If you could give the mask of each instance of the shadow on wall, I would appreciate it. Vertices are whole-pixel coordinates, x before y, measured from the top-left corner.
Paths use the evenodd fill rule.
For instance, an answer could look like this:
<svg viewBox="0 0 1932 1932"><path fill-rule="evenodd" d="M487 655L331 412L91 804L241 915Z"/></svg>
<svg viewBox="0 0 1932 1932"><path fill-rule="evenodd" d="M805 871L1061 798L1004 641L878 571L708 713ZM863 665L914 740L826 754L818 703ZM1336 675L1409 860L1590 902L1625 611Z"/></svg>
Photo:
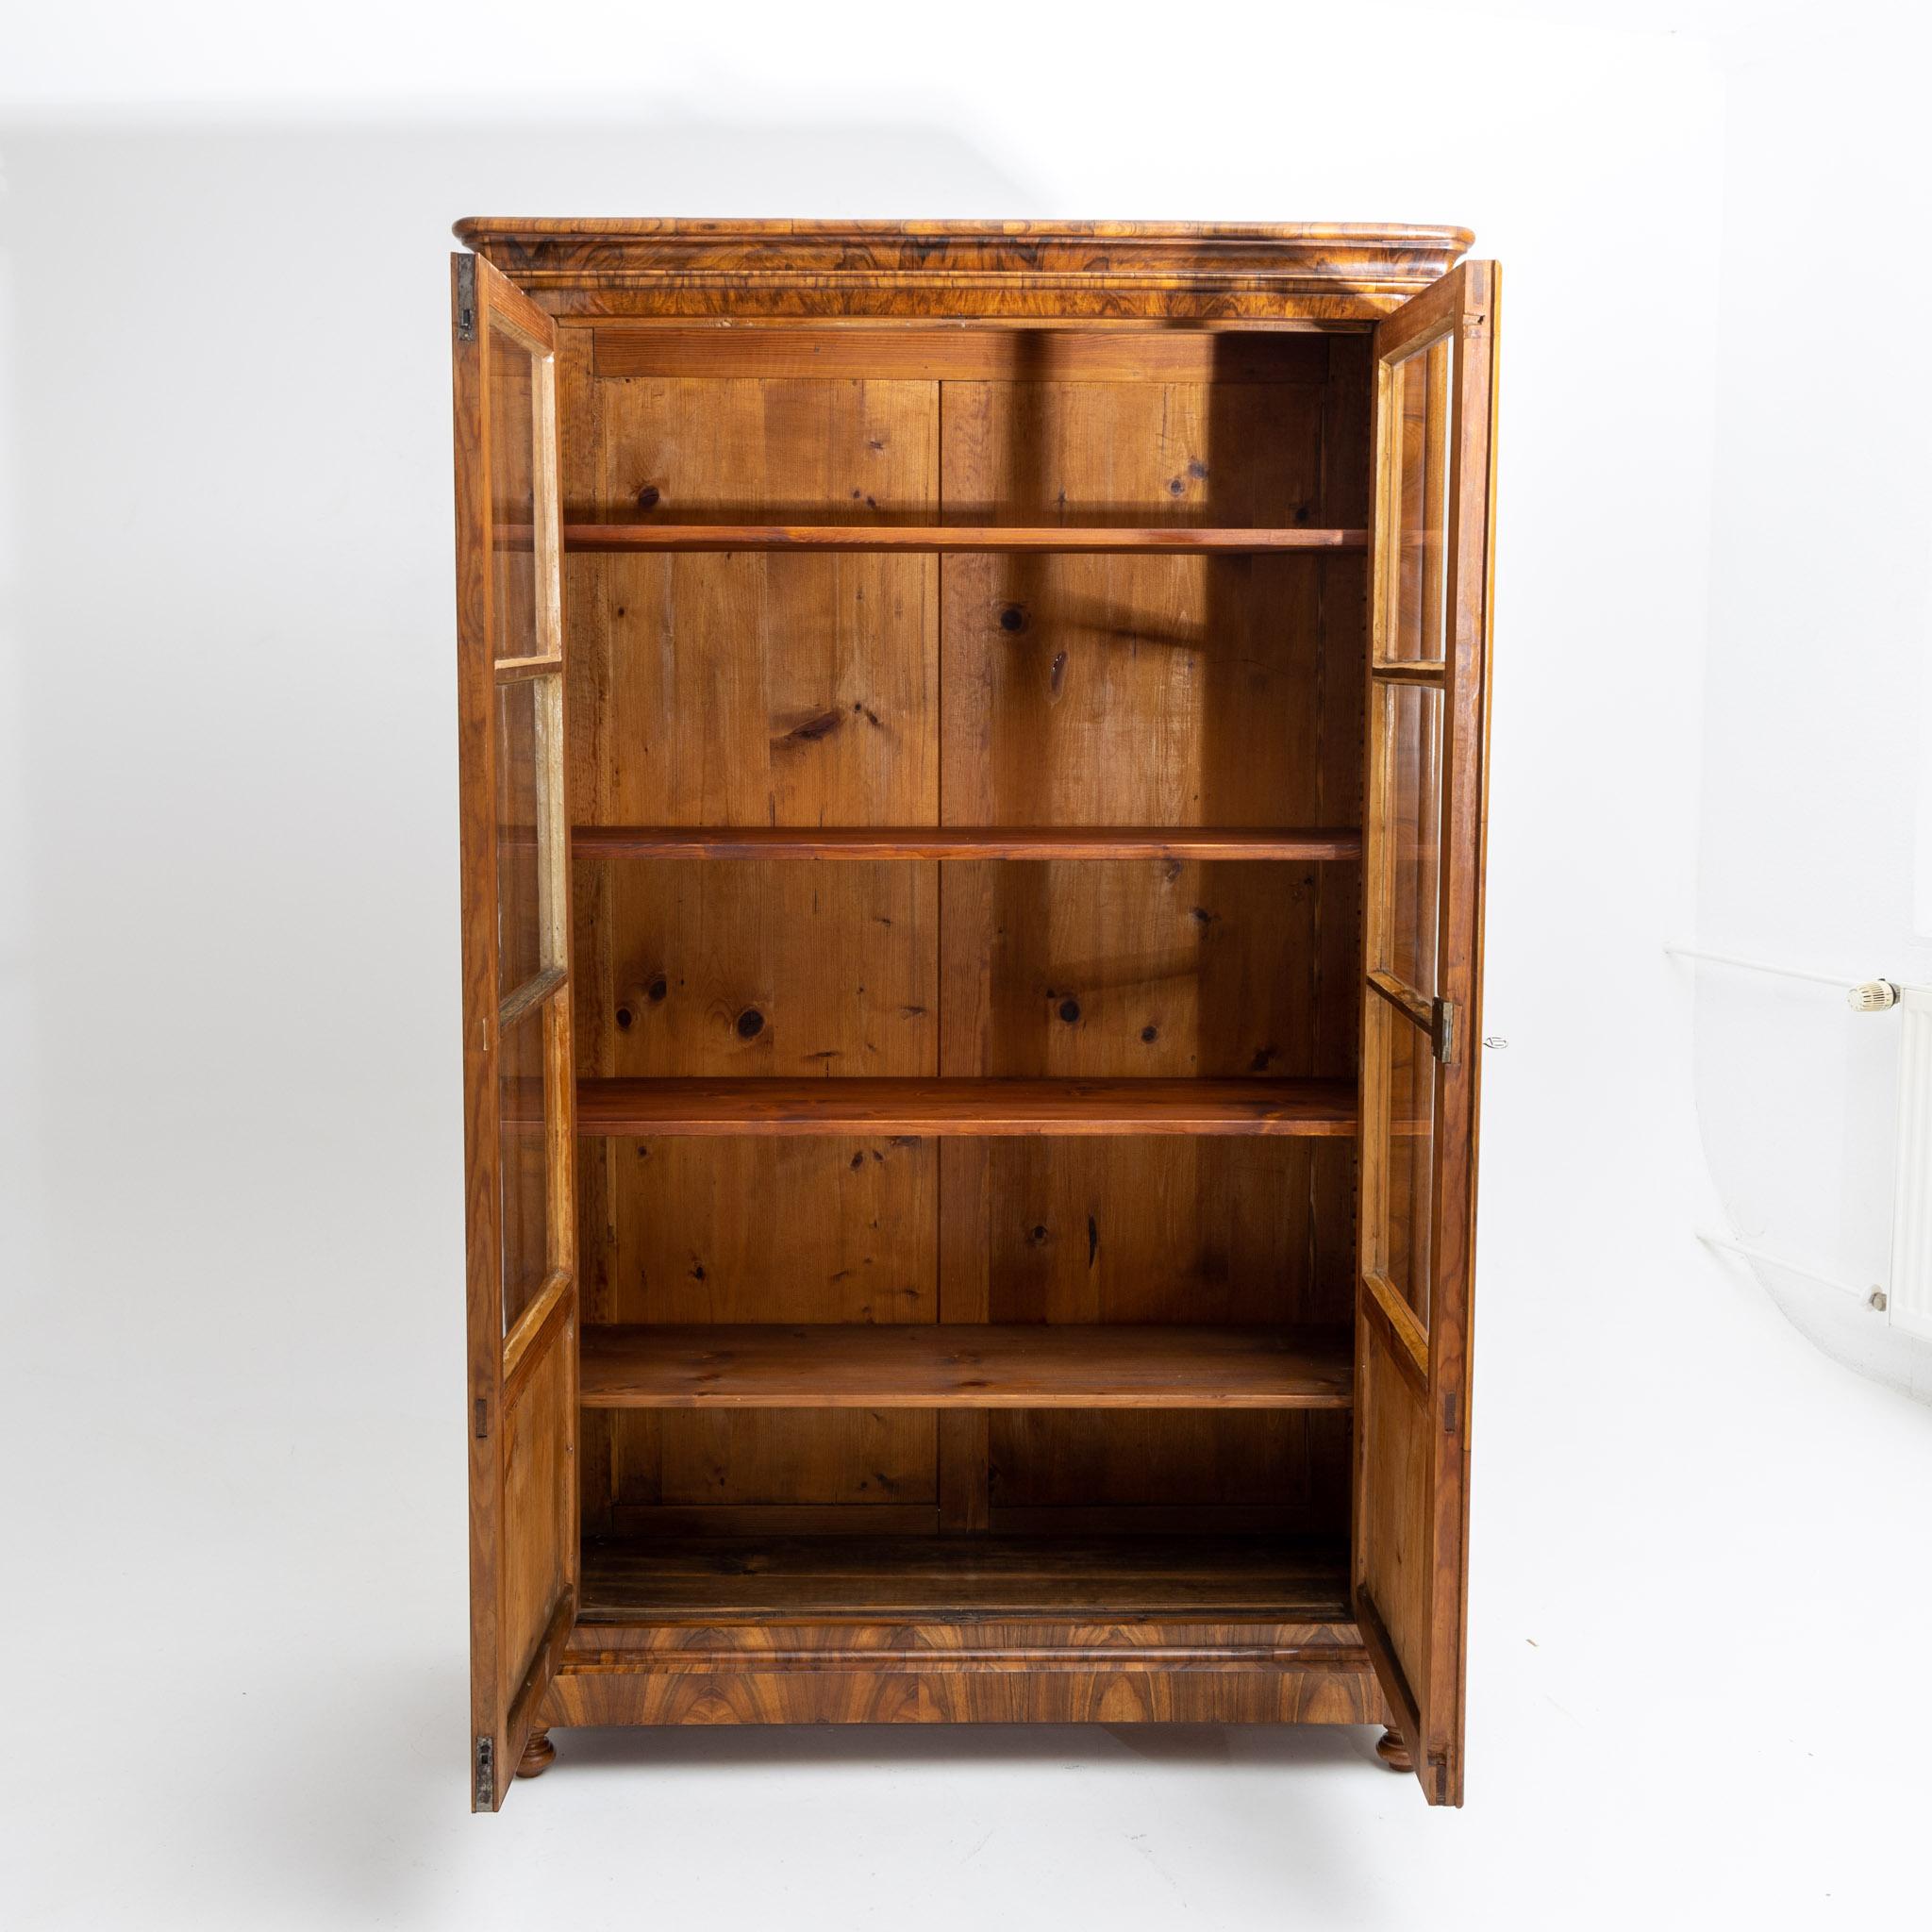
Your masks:
<svg viewBox="0 0 1932 1932"><path fill-rule="evenodd" d="M38 125L2 133L8 511L0 573L15 656L0 722L0 887L20 912L25 985L9 992L0 1067L20 1113L6 1125L24 1208L20 1278L116 1279L139 1223L146 1257L205 1238L210 1185L234 1240L313 1224L317 1195L356 1203L357 1248L419 1263L432 1237L441 1269L459 1238L454 685L447 266L452 221L468 213L1037 213L1037 192L947 129L902 124L753 126L644 116L634 125L249 127ZM81 1197L123 1138L149 1148L112 1217Z"/></svg>

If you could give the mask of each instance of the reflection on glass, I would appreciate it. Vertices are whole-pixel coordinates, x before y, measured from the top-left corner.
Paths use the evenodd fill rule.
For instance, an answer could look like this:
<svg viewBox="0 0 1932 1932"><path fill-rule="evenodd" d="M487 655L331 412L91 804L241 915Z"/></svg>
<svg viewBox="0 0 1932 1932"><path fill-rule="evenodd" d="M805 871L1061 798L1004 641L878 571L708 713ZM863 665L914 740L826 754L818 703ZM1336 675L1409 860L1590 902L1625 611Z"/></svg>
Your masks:
<svg viewBox="0 0 1932 1932"><path fill-rule="evenodd" d="M1380 746L1385 779L1382 860L1386 892L1376 966L1395 975L1413 991L1429 996L1437 990L1442 790L1442 693L1429 686L1384 684L1378 691Z"/></svg>
<svg viewBox="0 0 1932 1932"><path fill-rule="evenodd" d="M1388 1116L1384 1152L1386 1183L1377 1247L1379 1268L1426 1327L1428 1320L1434 1141L1433 1130L1436 1064L1430 1040L1406 1017L1389 1008L1379 1023L1388 1066Z"/></svg>
<svg viewBox="0 0 1932 1932"><path fill-rule="evenodd" d="M550 1269L546 1118L548 1108L544 1078L546 1016L552 1002L546 1001L524 1015L501 1035L498 1074L500 1206L501 1224L503 1324L506 1334L534 1299Z"/></svg>
<svg viewBox="0 0 1932 1932"><path fill-rule="evenodd" d="M1453 339L1445 337L1392 369L1391 403L1395 424L1391 502L1395 550L1381 651L1387 661L1440 661L1445 658L1447 640L1447 523L1449 511L1448 461Z"/></svg>
<svg viewBox="0 0 1932 1932"><path fill-rule="evenodd" d="M552 900L562 887L554 874L560 863L550 791L550 742L558 726L558 685L553 676L501 683L497 688L496 798L496 856L498 898L499 998L507 997L544 967L556 964L549 929Z"/></svg>
<svg viewBox="0 0 1932 1932"><path fill-rule="evenodd" d="M538 641L537 608L535 462L537 361L527 347L499 325L491 325L489 348L490 476L494 570L491 621L493 656L498 659L543 654Z"/></svg>

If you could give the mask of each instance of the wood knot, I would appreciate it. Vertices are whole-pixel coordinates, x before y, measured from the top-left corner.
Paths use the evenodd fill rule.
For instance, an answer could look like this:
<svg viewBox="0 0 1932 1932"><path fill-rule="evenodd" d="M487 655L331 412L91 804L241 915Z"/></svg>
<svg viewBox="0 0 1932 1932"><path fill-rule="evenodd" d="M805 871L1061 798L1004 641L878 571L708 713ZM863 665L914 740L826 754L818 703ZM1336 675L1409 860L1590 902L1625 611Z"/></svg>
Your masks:
<svg viewBox="0 0 1932 1932"><path fill-rule="evenodd" d="M774 741L774 747L812 743L823 740L838 729L844 720L841 710L831 709L806 720L791 728Z"/></svg>
<svg viewBox="0 0 1932 1932"><path fill-rule="evenodd" d="M636 494L636 502L639 508L647 510L657 507L660 500L660 491L656 486L647 484L639 489Z"/></svg>
<svg viewBox="0 0 1932 1932"><path fill-rule="evenodd" d="M1070 1025L1077 1023L1080 1019L1081 1009L1076 999L1070 997L1061 1001L1058 1009L1059 1019Z"/></svg>
<svg viewBox="0 0 1932 1932"><path fill-rule="evenodd" d="M1000 627L1008 633L1016 634L1025 630L1027 623L1027 615L1024 608L1019 605L1009 605L1001 609L998 620Z"/></svg>
<svg viewBox="0 0 1932 1932"><path fill-rule="evenodd" d="M747 1008L737 1018L736 1030L740 1037L748 1041L756 1038L763 1029L765 1023L764 1016L755 1008Z"/></svg>

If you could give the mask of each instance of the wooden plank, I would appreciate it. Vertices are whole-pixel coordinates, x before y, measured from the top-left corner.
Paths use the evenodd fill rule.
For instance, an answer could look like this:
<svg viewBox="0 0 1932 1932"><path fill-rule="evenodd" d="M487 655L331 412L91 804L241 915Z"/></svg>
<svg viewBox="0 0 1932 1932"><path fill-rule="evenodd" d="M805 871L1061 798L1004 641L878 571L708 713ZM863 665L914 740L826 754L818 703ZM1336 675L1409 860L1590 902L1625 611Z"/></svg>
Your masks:
<svg viewBox="0 0 1932 1932"><path fill-rule="evenodd" d="M620 1504L613 1511L609 1534L651 1540L684 1537L708 1539L791 1537L929 1536L940 1533L940 1510L936 1505L869 1500L824 1504L749 1503L702 1504ZM784 1411L773 1410L586 1410L586 1419L697 1424L726 1420L783 1425L789 1454L816 1447L808 1436L798 1442L807 1425L845 1422L856 1413L849 1410ZM900 1426L957 1418L967 1411L942 1411L931 1417L902 1410L883 1413L878 1419Z"/></svg>
<svg viewBox="0 0 1932 1932"><path fill-rule="evenodd" d="M697 1326L619 1325L583 1331L580 1399L587 1407L832 1408L1145 1407L1346 1408L1352 1401L1352 1353L1343 1329L1058 1324L823 1324L796 1327L744 1324Z"/></svg>
<svg viewBox="0 0 1932 1932"><path fill-rule="evenodd" d="M559 673L564 669L561 655L544 655L497 658L492 673L498 684L520 681Z"/></svg>
<svg viewBox="0 0 1932 1932"><path fill-rule="evenodd" d="M806 1615L862 1620L940 1613L949 1618L1058 1614L1097 1620L1261 1615L1281 1623L1349 1623L1345 1544L1332 1539L1206 1538L920 1538L874 1535L829 1538L655 1539L596 1541L586 1547L581 1618L591 1621L627 1621L681 1614L772 1620Z"/></svg>
<svg viewBox="0 0 1932 1932"><path fill-rule="evenodd" d="M498 1014L498 1035L506 1034L528 1013L567 984L568 974L562 966L550 966L537 973L509 993L501 1004Z"/></svg>
<svg viewBox="0 0 1932 1932"><path fill-rule="evenodd" d="M948 865L940 872L941 1075L950 1078L978 1078L984 1074L991 1016L990 960L981 940L998 866L985 862ZM983 1323L989 1320L992 1259L987 1235L991 1142L951 1137L938 1143L940 1169L939 1319L941 1323ZM948 1535L979 1535L989 1529L991 1506L991 1418L986 1410L944 1410L936 1416L939 1465L940 1530Z"/></svg>
<svg viewBox="0 0 1932 1932"><path fill-rule="evenodd" d="M592 330L597 377L1014 381L1308 383L1324 380L1328 364L1328 341L1319 334L1281 331L1129 327L1108 329L878 326L605 326Z"/></svg>
<svg viewBox="0 0 1932 1932"><path fill-rule="evenodd" d="M594 638L597 698L575 715L576 740L603 777L597 809L582 817L603 824L837 824L928 823L936 817L936 756L929 718L937 704L937 563L914 553L616 553L574 555L573 567L594 575L602 629ZM920 525L938 516L937 393L934 385L718 382L696 384L592 384L596 447L573 476L573 503L613 524L651 504L672 522L784 522L784 506L814 505L813 520L850 515L856 505ZM575 638L573 677L591 668Z"/></svg>
<svg viewBox="0 0 1932 1932"><path fill-rule="evenodd" d="M1086 524L1033 526L987 523L575 523L564 525L565 549L575 552L760 552L804 550L840 552L1131 554L1147 553L1242 555L1366 550L1366 528L1249 527ZM506 525L502 540L514 547L519 532Z"/></svg>
<svg viewBox="0 0 1932 1932"><path fill-rule="evenodd" d="M937 559L915 555L586 553L571 556L574 769L591 779L582 818L609 825L918 824L936 819ZM630 1078L936 1074L937 869L919 865L662 864L576 864L580 913L596 941L577 1002L585 1074ZM625 1322L936 1320L934 1234L940 1144L859 1136L601 1140L584 1143L603 1178L583 1217L586 1271L603 1320ZM589 374L590 333L570 329L577 400L566 499L601 521L635 517L647 497L686 519L717 517L720 506L815 504L827 519L851 513L857 496L923 523L938 515L937 391L931 383L802 381L598 382ZM936 1418L916 1413L657 1412L587 1411L586 1436L608 1430L601 1486L605 1513L779 1510L825 1522L891 1511L933 1517Z"/></svg>
<svg viewBox="0 0 1932 1932"><path fill-rule="evenodd" d="M1310 1502L1236 1503L1214 1501L1186 1503L1051 1503L1041 1505L993 1504L988 1526L993 1535L1060 1540L1089 1536L1160 1537L1346 1535L1346 1512L1328 1495ZM1205 1424L1203 1438L1230 1433L1230 1425L1251 1426L1263 1434L1278 1426L1318 1420L1346 1432L1349 1415L1341 1411L1195 1410L1004 1410L989 1417L1004 1425L1030 1422L1050 1423L1058 1433L1081 1424L1102 1425L1111 1434L1120 1424L1179 1422ZM1144 1457L1153 1439L1137 1432L1130 1448ZM1214 1483L1202 1484L1196 1470L1189 1474L1194 1489L1213 1493ZM1218 1446L1224 1457L1230 1445L1225 1439Z"/></svg>
<svg viewBox="0 0 1932 1932"><path fill-rule="evenodd" d="M1433 1002L1411 988L1396 975L1378 967L1366 974L1366 984L1432 1041L1435 1033L1435 1015Z"/></svg>
<svg viewBox="0 0 1932 1932"><path fill-rule="evenodd" d="M1388 1721L1382 1694L1359 1650L1329 1641L1305 1664L1270 1657L1237 1668L1195 1669L1191 1645L1163 1658L1088 1661L1051 1642L1051 1634L1029 1628L1031 1646L1001 1669L977 1651L952 1659L927 1647L927 1626L890 1626L891 1635L906 1634L917 1657L886 1655L873 1669L811 1669L787 1655L767 1670L747 1657L738 1669L693 1670L688 1657L658 1668L591 1665L575 1672L565 1662L542 1708L546 1724L1368 1724Z"/></svg>
<svg viewBox="0 0 1932 1932"><path fill-rule="evenodd" d="M1356 1130L1353 1087L1348 1081L1242 1079L1185 1080L698 1079L589 1079L578 1083L578 1133L589 1136L874 1134L913 1136L1203 1135L1352 1136Z"/></svg>
<svg viewBox="0 0 1932 1932"><path fill-rule="evenodd" d="M600 727L610 676L609 625L604 591L610 562L595 558L565 558L567 630L571 667L566 682L566 794L578 817L600 818L606 811L617 762ZM573 867L570 887L574 1042L580 1071L609 1072L611 926L605 887L609 868ZM606 1236L621 1187L619 1143L589 1140L576 1145L578 1288L579 1319L587 1323L614 1319ZM598 464L598 434L587 336L582 330L559 329L557 355L558 414L562 503L593 500ZM608 1412L580 1413L576 1466L580 1527L585 1535L609 1528L612 1495L612 1418Z"/></svg>
<svg viewBox="0 0 1932 1932"><path fill-rule="evenodd" d="M1358 812L1360 624L1347 625L1351 552L1294 556L960 556L942 560L942 815L949 825L1351 825ZM979 1061L946 1071L1017 1077L1353 1076L1356 889L1318 864L1204 864L1186 846L1152 860L995 868L982 901L946 899L946 939L984 963L990 1018ZM972 1142L991 1168L978 1202L943 1194L943 1217L972 1216L956 1240L987 1257L991 1321L1340 1321L1354 1229L1349 1141L1111 1137ZM1324 391L1179 383L1141 386L946 384L941 414L945 498L1052 523L1148 510L1225 527L1346 526L1366 522L1366 491L1347 487L1351 444ZM991 1523L1012 1522L1015 1507L1063 1522L1066 1508L1159 1507L1192 1516L1270 1495L1343 1524L1340 1431L1313 1436L1291 1414L1014 1410L990 1417ZM1362 347L1334 341L1330 361L1362 378Z"/></svg>
<svg viewBox="0 0 1932 1932"><path fill-rule="evenodd" d="M752 826L709 828L675 826L577 825L572 833L573 852L581 858L669 858L702 859L795 858L864 860L1005 858L1041 860L1088 858L1347 860L1360 857L1360 833L1353 827L1265 829L1198 827Z"/></svg>
<svg viewBox="0 0 1932 1932"><path fill-rule="evenodd" d="M757 860L719 866L646 858L619 867L608 899L615 924L608 1020L614 1038L608 1061L617 1076L814 1080L824 1075L927 1077L935 1072L937 988L933 954L938 868L922 864L816 864Z"/></svg>
<svg viewBox="0 0 1932 1932"><path fill-rule="evenodd" d="M1361 1278L1361 1308L1389 1348L1391 1361L1407 1376L1419 1399L1426 1402L1428 1391L1428 1345L1427 1329L1388 1276L1376 1270L1369 1270Z"/></svg>
<svg viewBox="0 0 1932 1932"><path fill-rule="evenodd" d="M555 1270L504 1341L502 1407L507 1410L512 1407L558 1333L575 1313L572 1276L566 1270Z"/></svg>

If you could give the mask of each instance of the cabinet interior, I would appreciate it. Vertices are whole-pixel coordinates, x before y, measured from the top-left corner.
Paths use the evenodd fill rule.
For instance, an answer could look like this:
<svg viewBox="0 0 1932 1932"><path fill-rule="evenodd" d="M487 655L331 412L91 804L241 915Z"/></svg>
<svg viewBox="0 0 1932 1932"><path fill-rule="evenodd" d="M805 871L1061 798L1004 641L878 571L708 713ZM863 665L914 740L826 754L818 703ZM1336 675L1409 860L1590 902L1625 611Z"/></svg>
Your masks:
<svg viewBox="0 0 1932 1932"><path fill-rule="evenodd" d="M998 1612L1346 1616L1355 1274L1371 358L1365 327L681 325L567 320L558 330L573 896L570 984L577 1065L581 1411L576 1446L584 1619Z"/></svg>

